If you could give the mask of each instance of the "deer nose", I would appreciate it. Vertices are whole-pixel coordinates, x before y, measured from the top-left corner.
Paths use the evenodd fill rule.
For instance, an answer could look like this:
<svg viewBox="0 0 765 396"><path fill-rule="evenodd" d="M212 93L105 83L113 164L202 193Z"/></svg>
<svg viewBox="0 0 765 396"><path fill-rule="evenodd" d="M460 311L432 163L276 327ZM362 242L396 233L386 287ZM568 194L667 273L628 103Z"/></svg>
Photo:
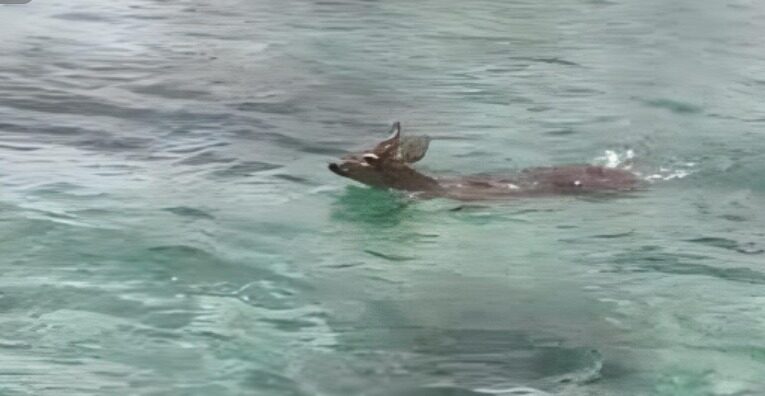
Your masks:
<svg viewBox="0 0 765 396"><path fill-rule="evenodd" d="M335 163L330 163L328 166L329 170L339 175L342 175L342 172L339 165Z"/></svg>

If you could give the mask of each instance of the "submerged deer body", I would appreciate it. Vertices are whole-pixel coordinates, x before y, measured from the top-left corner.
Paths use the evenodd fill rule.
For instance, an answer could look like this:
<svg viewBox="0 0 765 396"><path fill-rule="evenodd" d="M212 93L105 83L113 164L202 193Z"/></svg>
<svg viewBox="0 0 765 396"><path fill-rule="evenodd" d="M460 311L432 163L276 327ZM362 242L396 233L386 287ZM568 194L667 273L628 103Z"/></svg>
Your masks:
<svg viewBox="0 0 765 396"><path fill-rule="evenodd" d="M638 178L629 171L590 165L571 165L551 167L530 168L505 176L470 176L437 178L422 174L410 166L424 157L429 144L428 137L401 137L400 125L397 121L393 126L391 136L371 149L358 153L346 155L340 163L331 163L328 168L334 173L373 187L406 191L427 197L443 197L461 200L486 200L528 196L535 196L627 191L637 186Z"/></svg>

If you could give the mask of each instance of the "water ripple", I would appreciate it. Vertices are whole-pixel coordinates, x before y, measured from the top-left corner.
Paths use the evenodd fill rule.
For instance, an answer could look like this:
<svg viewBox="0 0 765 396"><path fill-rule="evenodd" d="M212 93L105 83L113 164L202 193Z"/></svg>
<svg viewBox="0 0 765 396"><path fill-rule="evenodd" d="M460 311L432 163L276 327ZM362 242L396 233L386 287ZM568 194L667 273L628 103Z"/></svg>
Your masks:
<svg viewBox="0 0 765 396"><path fill-rule="evenodd" d="M746 267L726 267L710 265L700 263L710 258L705 256L693 255L681 255L666 253L646 251L622 255L615 260L619 267L613 271L646 272L652 272L677 275L699 275L712 277L728 281L755 284L765 284L765 273Z"/></svg>
<svg viewBox="0 0 765 396"><path fill-rule="evenodd" d="M170 212L179 216L194 218L205 219L214 219L214 216L203 210L190 207L182 206L177 207L173 207L165 208L163 210Z"/></svg>
<svg viewBox="0 0 765 396"><path fill-rule="evenodd" d="M736 241L724 238L708 237L701 238L689 239L688 242L696 243L720 248L746 254L761 254L765 253L765 248L759 247L754 243L751 242L747 243L740 243Z"/></svg>
<svg viewBox="0 0 765 396"><path fill-rule="evenodd" d="M84 394L446 395L765 394L762 336L765 220L762 76L765 9L756 3L581 1L262 1L130 0L126 2L33 0L29 5L0 7L0 308L0 393L39 395ZM420 200L361 187L327 172L325 163L384 137L387 124L402 120L405 133L434 136L428 156L415 166L427 173L471 174L568 163L595 163L631 169L651 183L629 198L523 200L479 206Z"/></svg>

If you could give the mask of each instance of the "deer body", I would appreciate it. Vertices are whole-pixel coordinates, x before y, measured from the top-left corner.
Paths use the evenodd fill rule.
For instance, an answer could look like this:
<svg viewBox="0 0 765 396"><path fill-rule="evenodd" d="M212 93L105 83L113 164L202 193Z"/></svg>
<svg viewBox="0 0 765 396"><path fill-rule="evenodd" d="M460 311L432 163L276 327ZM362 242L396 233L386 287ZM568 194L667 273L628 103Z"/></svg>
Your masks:
<svg viewBox="0 0 765 396"><path fill-rule="evenodd" d="M426 197L443 197L467 201L498 199L518 197L624 191L632 189L639 183L637 177L629 171L590 165L571 165L552 167L529 168L511 175L498 177L477 175L451 178L434 178L421 173L409 165L423 158L428 147L429 139L422 137L401 138L400 133L400 123L393 124L391 137L377 144L373 149L345 156L341 163L331 163L328 168L337 174L374 187L407 191Z"/></svg>

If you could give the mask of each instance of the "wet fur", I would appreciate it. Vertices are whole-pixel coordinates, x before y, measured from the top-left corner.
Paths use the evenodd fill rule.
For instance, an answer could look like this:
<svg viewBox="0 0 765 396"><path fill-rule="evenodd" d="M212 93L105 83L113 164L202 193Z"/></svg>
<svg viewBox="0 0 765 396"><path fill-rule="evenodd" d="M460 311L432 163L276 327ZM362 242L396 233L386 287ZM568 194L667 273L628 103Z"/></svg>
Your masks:
<svg viewBox="0 0 765 396"><path fill-rule="evenodd" d="M423 157L428 145L428 141L418 141L413 144L401 144L400 123L395 123L392 128L392 135L369 150L344 156L340 163L330 163L329 169L340 176L347 177L372 187L393 189L411 192L423 197L443 197L466 201L499 199L536 196L581 194L585 193L629 191L636 187L639 180L634 174L626 170L589 165L567 165L563 166L530 168L511 174L497 177L476 175L450 178L437 178L425 175L415 169L410 165Z"/></svg>

